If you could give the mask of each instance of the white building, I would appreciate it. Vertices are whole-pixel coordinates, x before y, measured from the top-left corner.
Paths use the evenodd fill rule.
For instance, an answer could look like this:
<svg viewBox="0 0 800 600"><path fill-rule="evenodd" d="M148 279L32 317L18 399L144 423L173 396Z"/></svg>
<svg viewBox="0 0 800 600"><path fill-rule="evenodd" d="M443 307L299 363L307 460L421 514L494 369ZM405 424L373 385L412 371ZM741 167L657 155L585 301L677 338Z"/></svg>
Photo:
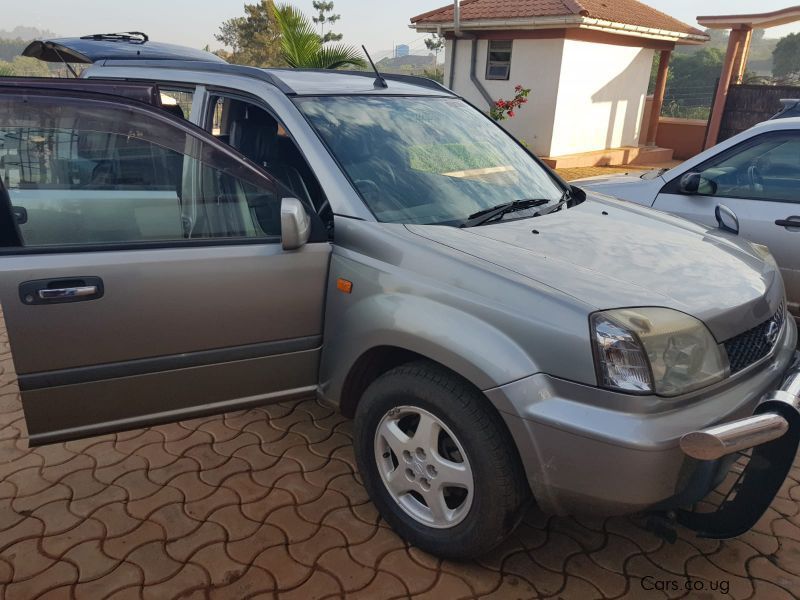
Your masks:
<svg viewBox="0 0 800 600"><path fill-rule="evenodd" d="M700 31L635 0L464 0L411 18L412 27L422 33L437 33L446 37L445 85L486 111L496 99L513 99L515 84L531 89L529 101L514 118L503 122L510 132L527 143L538 156L562 158L549 161L560 166L632 161L655 136L670 53L677 43L703 44L709 38ZM654 124L645 141L641 135L648 84L655 51L661 52L661 95L656 90ZM669 156L650 153L651 160L668 160Z"/></svg>

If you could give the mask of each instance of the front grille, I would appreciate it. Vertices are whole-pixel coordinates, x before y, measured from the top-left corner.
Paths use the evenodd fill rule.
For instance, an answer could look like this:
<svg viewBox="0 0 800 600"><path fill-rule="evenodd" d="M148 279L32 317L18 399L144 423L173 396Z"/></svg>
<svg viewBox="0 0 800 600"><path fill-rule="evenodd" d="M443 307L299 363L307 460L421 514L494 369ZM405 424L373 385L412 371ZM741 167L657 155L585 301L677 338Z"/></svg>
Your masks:
<svg viewBox="0 0 800 600"><path fill-rule="evenodd" d="M728 355L731 370L731 374L735 374L766 357L772 350L780 335L785 319L785 307L782 301L778 310L771 318L759 325L739 335L724 342L724 345Z"/></svg>

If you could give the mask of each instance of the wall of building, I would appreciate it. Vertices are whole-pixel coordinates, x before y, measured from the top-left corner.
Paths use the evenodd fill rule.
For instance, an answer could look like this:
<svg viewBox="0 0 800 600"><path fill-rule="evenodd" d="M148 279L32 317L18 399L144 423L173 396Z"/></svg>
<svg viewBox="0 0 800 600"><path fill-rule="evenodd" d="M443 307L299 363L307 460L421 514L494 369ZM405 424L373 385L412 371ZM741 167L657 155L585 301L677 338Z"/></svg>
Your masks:
<svg viewBox="0 0 800 600"><path fill-rule="evenodd" d="M504 121L503 126L513 135L527 144L539 156L557 156L639 144L647 89L654 51L639 47L629 41L624 45L597 42L556 36L513 39L511 73L508 81L485 80L489 43L487 39L477 39L476 75L493 100L513 98L515 85L520 84L531 89L529 101L514 118ZM468 39L451 40L446 42L445 84L449 83L450 69L454 67L453 89L482 110L489 111L489 104L470 79L471 47L473 41ZM452 61L453 46L458 43L455 66ZM625 37L611 36L624 44Z"/></svg>
<svg viewBox="0 0 800 600"><path fill-rule="evenodd" d="M647 89L653 57L653 50L567 39L564 43L554 124L554 133L550 151L552 156L556 156L616 147L638 145Z"/></svg>
<svg viewBox="0 0 800 600"><path fill-rule="evenodd" d="M514 95L514 88L518 83L531 89L529 101L516 116L503 122L503 126L513 135L527 144L534 153L545 156L549 154L553 135L553 128L562 53L564 39L518 39L513 42L510 78L506 81L485 80L488 51L488 40L477 40L476 75L493 99L511 99ZM471 47L473 40L461 39L458 42L453 89L480 109L488 112L489 104L470 79ZM447 40L446 47L445 84L448 85L454 40Z"/></svg>
<svg viewBox="0 0 800 600"><path fill-rule="evenodd" d="M669 148L674 150L673 158L684 160L690 158L703 151L707 126L707 120L683 119L660 117L656 140L656 145L663 148Z"/></svg>

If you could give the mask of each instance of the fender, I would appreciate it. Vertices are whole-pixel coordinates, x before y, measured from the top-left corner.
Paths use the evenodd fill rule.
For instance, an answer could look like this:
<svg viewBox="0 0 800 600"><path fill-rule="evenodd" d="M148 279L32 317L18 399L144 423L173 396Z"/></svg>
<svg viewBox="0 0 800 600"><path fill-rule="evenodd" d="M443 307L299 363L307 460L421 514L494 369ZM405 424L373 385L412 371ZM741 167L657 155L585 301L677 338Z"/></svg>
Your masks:
<svg viewBox="0 0 800 600"><path fill-rule="evenodd" d="M371 295L354 303L341 312L334 310L326 319L325 340L320 370L320 392L325 399L339 405L345 380L358 359L371 349L382 346L393 346L416 353L439 363L459 374L482 391L537 373L536 365L526 351L505 333L473 315L429 298L401 293Z"/></svg>

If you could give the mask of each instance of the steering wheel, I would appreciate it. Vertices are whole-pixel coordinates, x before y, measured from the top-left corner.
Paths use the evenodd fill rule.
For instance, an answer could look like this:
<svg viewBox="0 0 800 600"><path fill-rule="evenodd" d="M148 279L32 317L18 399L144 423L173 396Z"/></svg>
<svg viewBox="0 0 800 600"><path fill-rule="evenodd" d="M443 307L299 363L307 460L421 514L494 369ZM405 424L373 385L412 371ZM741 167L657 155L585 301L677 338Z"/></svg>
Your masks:
<svg viewBox="0 0 800 600"><path fill-rule="evenodd" d="M764 186L764 181L763 177L760 172L759 168L757 164L753 164L748 167L747 173L748 175L748 180L751 190L757 192L763 192Z"/></svg>
<svg viewBox="0 0 800 600"><path fill-rule="evenodd" d="M354 181L355 186L365 199L371 202L376 202L380 201L381 195L379 186L374 181L367 179L360 179Z"/></svg>

